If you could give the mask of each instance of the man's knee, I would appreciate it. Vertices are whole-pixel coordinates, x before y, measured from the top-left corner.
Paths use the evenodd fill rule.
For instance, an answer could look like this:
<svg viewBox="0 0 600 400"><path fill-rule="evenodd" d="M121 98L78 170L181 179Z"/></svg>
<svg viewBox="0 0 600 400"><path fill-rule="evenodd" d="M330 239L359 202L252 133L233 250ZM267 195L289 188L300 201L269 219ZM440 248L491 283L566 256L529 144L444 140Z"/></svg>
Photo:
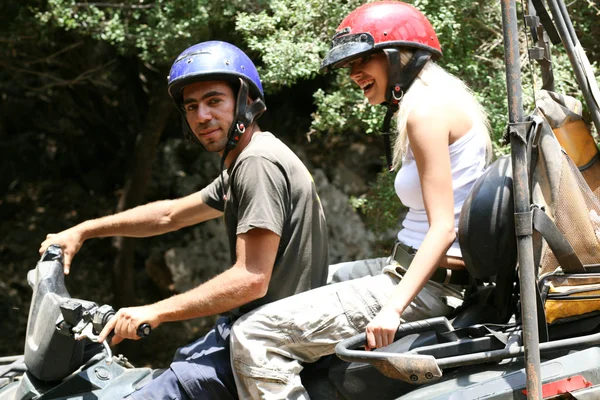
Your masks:
<svg viewBox="0 0 600 400"><path fill-rule="evenodd" d="M231 353L234 354L242 349L249 350L271 346L281 342L281 337L285 331L283 328L285 321L280 312L271 304L267 306L260 308L245 315L238 319L231 327L231 335L230 339Z"/></svg>
<svg viewBox="0 0 600 400"><path fill-rule="evenodd" d="M265 330L265 327L258 327L253 324L253 318L248 319L243 317L234 323L231 330L230 343L230 354L232 367L237 374L243 373L244 375L248 375L250 370L267 364L267 354L270 340L266 338L271 332Z"/></svg>
<svg viewBox="0 0 600 400"><path fill-rule="evenodd" d="M167 369L160 375L138 390L132 393L125 398L127 400L186 400L190 399L185 390L172 370Z"/></svg>
<svg viewBox="0 0 600 400"><path fill-rule="evenodd" d="M230 356L232 361L239 358L243 358L244 355L247 351L244 344L249 340L249 334L246 329L246 326L240 319L233 324L231 328L230 337Z"/></svg>

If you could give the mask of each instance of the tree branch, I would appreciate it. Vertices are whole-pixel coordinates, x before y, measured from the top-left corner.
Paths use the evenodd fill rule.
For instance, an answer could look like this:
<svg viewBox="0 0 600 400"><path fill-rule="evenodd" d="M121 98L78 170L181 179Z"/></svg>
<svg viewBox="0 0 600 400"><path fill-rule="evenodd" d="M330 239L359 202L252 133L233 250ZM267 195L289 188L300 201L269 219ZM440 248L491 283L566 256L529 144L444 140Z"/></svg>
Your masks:
<svg viewBox="0 0 600 400"><path fill-rule="evenodd" d="M12 38L0 37L0 43L16 43L21 42L25 40L30 40L37 39L40 37L37 35L30 35L28 36L19 36L15 38Z"/></svg>
<svg viewBox="0 0 600 400"><path fill-rule="evenodd" d="M487 23L479 18L466 18L463 20L468 21L472 21L476 23L479 27L484 29L492 33L497 37L503 38L503 32L495 28L498 28Z"/></svg>
<svg viewBox="0 0 600 400"><path fill-rule="evenodd" d="M31 62L27 62L26 65L33 65L35 64L49 61L59 55L66 52L83 45L84 41L79 41L64 48L54 53L42 58L35 60Z"/></svg>
<svg viewBox="0 0 600 400"><path fill-rule="evenodd" d="M87 7L108 8L132 9L148 9L154 7L154 3L142 5L133 5L122 3L105 3L99 2L101 3L75 3L75 7Z"/></svg>
<svg viewBox="0 0 600 400"><path fill-rule="evenodd" d="M115 60L112 60L107 63L97 67L84 72L74 78L70 80L60 80L56 83L51 83L38 88L33 89L36 91L42 91L46 90L50 88L64 86L70 86L81 82L87 79L91 75L100 70L107 67L115 62Z"/></svg>
<svg viewBox="0 0 600 400"><path fill-rule="evenodd" d="M29 69L16 67L7 63L0 61L0 66L12 71L19 72L26 74L34 75L50 79L57 81L61 81L63 80L59 78L50 74Z"/></svg>

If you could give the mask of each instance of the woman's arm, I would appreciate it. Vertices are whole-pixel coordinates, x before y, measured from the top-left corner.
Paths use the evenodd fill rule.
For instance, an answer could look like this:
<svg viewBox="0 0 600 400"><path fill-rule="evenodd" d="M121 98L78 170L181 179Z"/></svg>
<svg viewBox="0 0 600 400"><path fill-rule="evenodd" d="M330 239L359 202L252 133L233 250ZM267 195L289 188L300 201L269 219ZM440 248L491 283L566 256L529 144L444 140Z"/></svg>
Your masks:
<svg viewBox="0 0 600 400"><path fill-rule="evenodd" d="M451 132L457 117L455 108L442 105L429 105L425 107L416 108L411 111L407 123L408 138L417 164L424 203L430 227L412 262L412 266L406 273L379 314L367 327L367 340L369 348L383 347L393 342L394 335L400 323L400 318L403 312L414 299L436 270L441 259L455 239L454 214L454 206L450 157L448 147L451 141Z"/></svg>

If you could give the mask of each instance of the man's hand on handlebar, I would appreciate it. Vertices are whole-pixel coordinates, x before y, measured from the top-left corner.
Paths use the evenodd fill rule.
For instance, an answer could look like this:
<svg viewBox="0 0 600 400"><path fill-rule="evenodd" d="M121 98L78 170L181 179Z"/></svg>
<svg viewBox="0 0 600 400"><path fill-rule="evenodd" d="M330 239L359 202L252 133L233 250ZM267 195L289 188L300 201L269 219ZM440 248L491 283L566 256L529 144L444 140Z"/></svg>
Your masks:
<svg viewBox="0 0 600 400"><path fill-rule="evenodd" d="M147 306L123 308L118 311L113 318L110 319L103 329L98 338L98 342L103 342L114 330L114 335L111 340L111 344L117 344L126 339L136 340L140 339L138 328L148 323L152 329L156 328L161 322L155 309L154 305L147 305Z"/></svg>
<svg viewBox="0 0 600 400"><path fill-rule="evenodd" d="M64 266L64 273L69 275L72 260L76 253L78 252L82 245L84 240L78 230L71 228L56 234L48 234L45 240L41 244L39 251L40 255L42 255L50 245L55 244L60 246L63 250Z"/></svg>

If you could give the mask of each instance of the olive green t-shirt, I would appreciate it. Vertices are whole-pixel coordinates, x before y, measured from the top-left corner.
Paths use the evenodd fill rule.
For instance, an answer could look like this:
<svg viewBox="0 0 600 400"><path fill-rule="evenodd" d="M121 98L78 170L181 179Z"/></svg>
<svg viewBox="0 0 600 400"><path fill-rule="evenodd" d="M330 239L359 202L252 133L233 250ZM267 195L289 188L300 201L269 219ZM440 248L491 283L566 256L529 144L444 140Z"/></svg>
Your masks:
<svg viewBox="0 0 600 400"><path fill-rule="evenodd" d="M211 207L224 212L224 219L228 236L232 263L236 263L236 235L245 233L254 228L268 229L281 237L267 294L263 297L230 312L233 317L237 317L259 306L308 290L324 285L327 277L328 259L327 231L324 213L311 175L303 163L285 144L268 132L256 132L250 142L224 174L224 184L227 189L227 200L223 202L221 181L219 177L201 191L202 200Z"/></svg>

